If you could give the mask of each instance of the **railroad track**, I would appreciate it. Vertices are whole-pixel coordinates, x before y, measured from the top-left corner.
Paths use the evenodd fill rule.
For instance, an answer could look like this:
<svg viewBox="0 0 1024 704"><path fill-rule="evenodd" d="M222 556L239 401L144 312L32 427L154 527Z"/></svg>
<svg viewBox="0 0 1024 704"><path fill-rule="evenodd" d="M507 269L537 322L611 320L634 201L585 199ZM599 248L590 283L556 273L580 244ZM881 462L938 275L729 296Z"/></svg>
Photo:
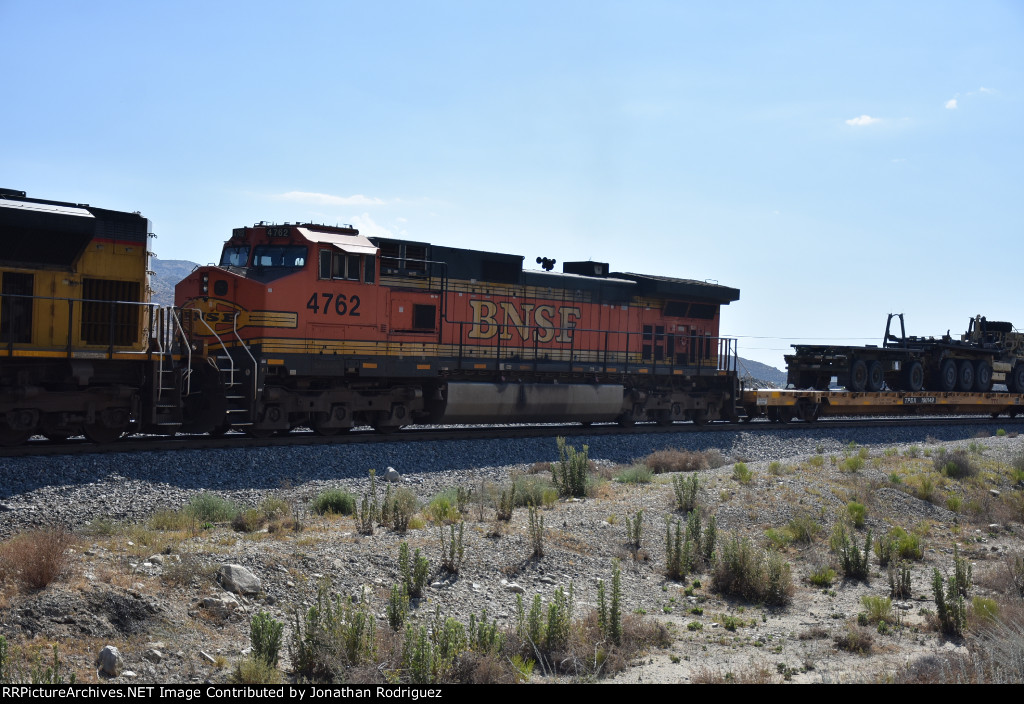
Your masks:
<svg viewBox="0 0 1024 704"><path fill-rule="evenodd" d="M34 438L19 446L0 449L0 458L147 452L206 449L232 449L256 447L363 444L449 440L479 440L483 439L633 435L754 432L796 432L812 430L848 430L872 428L967 426L989 426L996 424L1005 428L1024 429L1024 418L958 417L915 416L897 419L845 418L835 417L814 422L773 423L763 420L741 423L715 422L704 425L682 423L665 426L643 423L627 429L613 423L585 426L578 424L547 424L502 426L454 427L413 426L388 434L380 434L370 428L355 429L348 433L325 437L308 430L298 430L266 438L254 438L241 433L231 433L221 436L199 435L178 435L174 437L131 435L112 443L99 445L82 438L73 438L60 442Z"/></svg>

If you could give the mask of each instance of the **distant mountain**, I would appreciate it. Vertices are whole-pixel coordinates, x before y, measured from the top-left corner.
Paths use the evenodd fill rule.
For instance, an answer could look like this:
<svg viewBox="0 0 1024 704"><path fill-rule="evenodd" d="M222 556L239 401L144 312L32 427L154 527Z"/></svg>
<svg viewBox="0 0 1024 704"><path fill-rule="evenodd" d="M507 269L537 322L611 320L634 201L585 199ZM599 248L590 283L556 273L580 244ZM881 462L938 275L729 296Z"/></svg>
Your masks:
<svg viewBox="0 0 1024 704"><path fill-rule="evenodd" d="M759 362L738 357L738 370L741 378L750 380L745 386L760 388L785 388L787 383L787 376L786 372Z"/></svg>
<svg viewBox="0 0 1024 704"><path fill-rule="evenodd" d="M163 260L153 257L150 262L154 273L151 279L154 302L164 305L173 305L175 285L193 271L198 265L193 262L185 260ZM738 358L738 367L741 377L750 379L747 384L748 387L767 388L775 387L784 388L786 384L786 372L756 361Z"/></svg>
<svg viewBox="0 0 1024 704"><path fill-rule="evenodd" d="M150 282L153 292L153 302L162 305L174 305L174 289L175 285L193 271L198 265L193 262L184 260L160 260L156 257L152 257L150 263L153 273Z"/></svg>

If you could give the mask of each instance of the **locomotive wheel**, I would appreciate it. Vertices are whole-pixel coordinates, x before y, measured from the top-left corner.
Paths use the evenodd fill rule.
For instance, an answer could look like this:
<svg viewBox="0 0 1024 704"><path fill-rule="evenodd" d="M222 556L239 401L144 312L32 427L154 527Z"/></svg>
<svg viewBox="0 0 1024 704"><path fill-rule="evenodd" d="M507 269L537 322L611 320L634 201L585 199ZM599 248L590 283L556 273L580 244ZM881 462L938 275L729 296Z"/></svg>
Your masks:
<svg viewBox="0 0 1024 704"><path fill-rule="evenodd" d="M706 409L696 409L691 412L691 419L694 424L700 426L705 425L708 421L708 413Z"/></svg>
<svg viewBox="0 0 1024 704"><path fill-rule="evenodd" d="M884 371L882 363L876 360L867 365L867 373L866 390L871 391L880 391L884 383Z"/></svg>
<svg viewBox="0 0 1024 704"><path fill-rule="evenodd" d="M330 427L322 425L323 421L315 418L310 424L312 430L316 435L327 437L336 435L341 429L337 427ZM318 413L317 416L324 415Z"/></svg>
<svg viewBox="0 0 1024 704"><path fill-rule="evenodd" d="M97 422L83 425L83 432L86 438L90 441L97 444L106 444L111 443L120 438L124 432L124 428L109 426L98 420Z"/></svg>
<svg viewBox="0 0 1024 704"><path fill-rule="evenodd" d="M958 374L956 361L951 359L946 359L941 366L936 381L937 390L944 392L950 392L956 389Z"/></svg>
<svg viewBox="0 0 1024 704"><path fill-rule="evenodd" d="M973 390L975 379L974 366L969 360L961 360L958 365L957 390L965 392Z"/></svg>
<svg viewBox="0 0 1024 704"><path fill-rule="evenodd" d="M979 392L987 392L991 390L993 385L992 378L992 368L986 360L980 360L974 364L974 389Z"/></svg>
<svg viewBox="0 0 1024 704"><path fill-rule="evenodd" d="M13 447L21 444L28 440L32 435L32 431L20 430L16 430L6 426L6 423L3 428L0 428L0 446L5 447Z"/></svg>
<svg viewBox="0 0 1024 704"><path fill-rule="evenodd" d="M246 434L253 438L260 439L268 438L274 436L279 430L264 428L249 427L245 429Z"/></svg>
<svg viewBox="0 0 1024 704"><path fill-rule="evenodd" d="M661 410L656 413L655 418L657 425L663 427L672 425L672 414L671 410Z"/></svg>
<svg viewBox="0 0 1024 704"><path fill-rule="evenodd" d="M863 392L867 386L868 380L868 369L866 363L862 360L853 360L850 367L849 379L846 385L850 391L859 392Z"/></svg>
<svg viewBox="0 0 1024 704"><path fill-rule="evenodd" d="M904 390L914 392L921 391L924 386L924 372L923 365L917 361L913 361L904 370L902 376L901 384Z"/></svg>
<svg viewBox="0 0 1024 704"><path fill-rule="evenodd" d="M83 424L83 433L88 440L97 444L105 444L113 442L121 437L128 427L130 416L128 409L113 408L97 413L94 422Z"/></svg>

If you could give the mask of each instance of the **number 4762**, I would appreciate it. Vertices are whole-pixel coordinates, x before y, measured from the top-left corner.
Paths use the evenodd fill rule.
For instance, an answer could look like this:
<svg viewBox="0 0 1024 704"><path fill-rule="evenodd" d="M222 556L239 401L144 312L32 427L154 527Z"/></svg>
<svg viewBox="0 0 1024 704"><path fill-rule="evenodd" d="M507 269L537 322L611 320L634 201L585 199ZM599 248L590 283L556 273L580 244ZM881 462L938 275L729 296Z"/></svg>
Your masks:
<svg viewBox="0 0 1024 704"><path fill-rule="evenodd" d="M321 293L313 293L308 302L306 307L316 313L320 313L327 314L331 311L338 315L359 316L358 310L360 305L360 300L358 296L353 295L349 298L343 294Z"/></svg>

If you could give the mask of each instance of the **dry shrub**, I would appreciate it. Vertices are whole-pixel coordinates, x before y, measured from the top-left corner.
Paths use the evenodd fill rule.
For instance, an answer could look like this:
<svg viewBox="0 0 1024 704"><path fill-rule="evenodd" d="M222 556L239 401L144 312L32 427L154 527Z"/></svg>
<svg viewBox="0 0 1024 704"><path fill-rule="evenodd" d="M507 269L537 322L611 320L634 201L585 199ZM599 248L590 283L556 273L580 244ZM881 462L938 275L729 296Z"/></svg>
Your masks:
<svg viewBox="0 0 1024 704"><path fill-rule="evenodd" d="M895 683L907 684L1018 684L1024 680L1024 608L1019 603L1008 607L1004 606L1000 618L981 629L979 633L968 640L966 654L955 652L925 657L910 664L896 674Z"/></svg>
<svg viewBox="0 0 1024 704"><path fill-rule="evenodd" d="M0 577L14 579L28 589L41 589L46 587L66 570L70 562L68 551L74 544L74 536L63 526L51 526L20 534L0 546Z"/></svg>
<svg viewBox="0 0 1024 704"><path fill-rule="evenodd" d="M705 667L696 671L690 681L695 684L770 684L775 681L773 673L764 665L751 666L747 669L738 672L715 670Z"/></svg>
<svg viewBox="0 0 1024 704"><path fill-rule="evenodd" d="M867 655L872 651L874 638L868 629L854 625L849 625L845 633L835 637L835 643L838 648L846 651L863 655Z"/></svg>
<svg viewBox="0 0 1024 704"><path fill-rule="evenodd" d="M472 651L463 651L454 665L451 679L455 682L477 684L513 684L518 680L512 668L506 665L503 654L483 654Z"/></svg>
<svg viewBox="0 0 1024 704"><path fill-rule="evenodd" d="M719 450L714 449L703 452L667 449L654 452L640 461L656 473L700 471L720 467L726 464L726 459Z"/></svg>

